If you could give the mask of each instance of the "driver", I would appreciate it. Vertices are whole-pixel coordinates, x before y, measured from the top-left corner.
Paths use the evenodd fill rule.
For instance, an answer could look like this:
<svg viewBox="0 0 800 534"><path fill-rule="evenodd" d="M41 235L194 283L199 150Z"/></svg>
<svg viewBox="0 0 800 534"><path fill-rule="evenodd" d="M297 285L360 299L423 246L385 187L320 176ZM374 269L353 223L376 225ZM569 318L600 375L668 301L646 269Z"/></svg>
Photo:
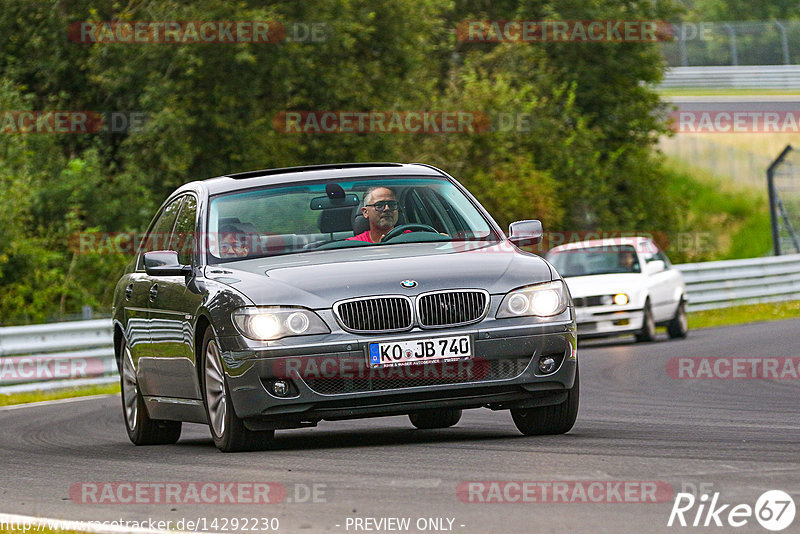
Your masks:
<svg viewBox="0 0 800 534"><path fill-rule="evenodd" d="M624 250L619 253L618 259L619 265L624 271L635 271L635 257L633 252L628 250Z"/></svg>
<svg viewBox="0 0 800 534"><path fill-rule="evenodd" d="M388 187L370 187L364 194L362 212L363 216L369 220L370 230L346 239L375 243L379 243L387 233L395 227L399 216L399 206L394 192Z"/></svg>

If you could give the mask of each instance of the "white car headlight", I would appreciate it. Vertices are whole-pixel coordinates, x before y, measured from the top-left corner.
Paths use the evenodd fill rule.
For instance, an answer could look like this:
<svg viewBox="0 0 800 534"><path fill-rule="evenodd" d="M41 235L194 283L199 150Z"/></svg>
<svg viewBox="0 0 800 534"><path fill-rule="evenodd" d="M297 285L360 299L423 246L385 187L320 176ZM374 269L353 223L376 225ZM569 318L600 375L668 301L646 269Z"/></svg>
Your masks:
<svg viewBox="0 0 800 534"><path fill-rule="evenodd" d="M301 308L277 307L273 308L267 307L247 307L236 310L232 315L233 321L239 331L248 338L256 340L276 340L284 337L327 333L331 331L321 318L312 311Z"/></svg>
<svg viewBox="0 0 800 534"><path fill-rule="evenodd" d="M568 303L567 295L562 281L557 280L550 282L524 287L510 292L506 295L500 305L496 318L503 318L535 315L533 316L547 317L561 314L567 309Z"/></svg>

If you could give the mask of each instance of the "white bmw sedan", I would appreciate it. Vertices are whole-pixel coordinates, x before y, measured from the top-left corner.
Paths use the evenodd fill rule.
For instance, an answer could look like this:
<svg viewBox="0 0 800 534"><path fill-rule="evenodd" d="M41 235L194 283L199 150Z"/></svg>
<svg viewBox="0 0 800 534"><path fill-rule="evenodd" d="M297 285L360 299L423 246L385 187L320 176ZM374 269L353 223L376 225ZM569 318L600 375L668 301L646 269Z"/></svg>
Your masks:
<svg viewBox="0 0 800 534"><path fill-rule="evenodd" d="M667 257L652 240L644 237L632 237L584 241L557 246L548 252L547 258L565 279L575 304L579 337L597 337L635 334L637 341L653 341L656 326L665 325L670 338L684 338L687 334L686 300L685 285L680 272L672 267Z"/></svg>

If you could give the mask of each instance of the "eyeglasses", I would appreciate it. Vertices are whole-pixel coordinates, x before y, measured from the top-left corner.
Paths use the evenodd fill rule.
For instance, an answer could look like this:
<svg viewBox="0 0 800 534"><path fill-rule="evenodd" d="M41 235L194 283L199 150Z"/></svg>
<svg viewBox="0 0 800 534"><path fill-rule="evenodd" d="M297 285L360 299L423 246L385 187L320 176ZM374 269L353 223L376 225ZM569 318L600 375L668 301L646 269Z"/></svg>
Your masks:
<svg viewBox="0 0 800 534"><path fill-rule="evenodd" d="M399 205L398 201L379 201L372 204L366 205L364 207L374 207L378 211L384 211L388 205L389 210L394 211L398 209Z"/></svg>

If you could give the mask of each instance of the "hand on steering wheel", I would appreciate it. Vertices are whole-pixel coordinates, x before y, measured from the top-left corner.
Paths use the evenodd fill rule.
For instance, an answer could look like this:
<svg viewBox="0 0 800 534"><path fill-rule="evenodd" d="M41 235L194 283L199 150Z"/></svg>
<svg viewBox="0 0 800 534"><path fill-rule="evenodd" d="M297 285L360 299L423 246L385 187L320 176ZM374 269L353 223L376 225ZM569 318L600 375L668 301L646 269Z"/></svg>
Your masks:
<svg viewBox="0 0 800 534"><path fill-rule="evenodd" d="M396 227L391 230L382 238L382 242L386 241L404 233L407 231L423 231L435 233L440 234L437 230L429 225L416 223L412 223L410 224L404 224Z"/></svg>

